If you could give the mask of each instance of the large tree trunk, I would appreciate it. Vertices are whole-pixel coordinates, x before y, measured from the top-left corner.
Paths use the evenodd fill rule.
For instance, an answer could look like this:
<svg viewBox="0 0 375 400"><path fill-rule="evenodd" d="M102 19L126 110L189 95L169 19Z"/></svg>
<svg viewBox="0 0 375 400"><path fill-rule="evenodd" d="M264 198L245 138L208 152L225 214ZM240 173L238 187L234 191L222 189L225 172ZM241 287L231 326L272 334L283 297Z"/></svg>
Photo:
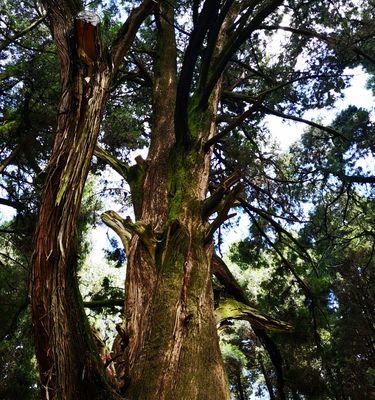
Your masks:
<svg viewBox="0 0 375 400"><path fill-rule="evenodd" d="M212 399L228 399L226 380L218 344L216 325L213 313L213 306L210 268L212 251L209 246L202 246L203 238L203 225L190 215L179 220L172 221L168 226L153 260L140 242L136 238L129 260L126 287L127 292L125 313L126 323L125 328L130 340L126 350L126 376L130 385L126 395L128 399Z"/></svg>
<svg viewBox="0 0 375 400"><path fill-rule="evenodd" d="M213 305L211 278L212 249L209 225L202 211L207 189L211 154L206 152L203 145L215 132L215 118L220 86L220 82L210 97L209 105L203 110L191 105L188 116L195 123L190 127L192 140L189 144L175 141L174 120L176 96L176 50L173 23L173 8L168 2L159 2L160 16L156 15L158 22L158 53L154 79L154 117L149 155L146 161L141 161L128 172L137 223L125 222L124 228L134 229L130 247L125 288L126 292L123 346L118 370L123 393L127 399L187 399L229 399L228 385L219 348ZM43 388L43 397L50 399L109 399L117 397L107 379L82 310L76 279L74 243L75 229L83 189L97 137L111 76L107 58L101 50L96 25L82 26L85 22L75 20L77 11L72 1L61 2L61 6L46 0L60 57L62 76L62 94L55 145L47 172L47 179L40 209L32 273L32 307L36 349ZM124 52L120 42L114 45L115 61ZM125 25L124 32L132 32L132 24Z"/></svg>
<svg viewBox="0 0 375 400"><path fill-rule="evenodd" d="M170 165L167 171L167 179L162 175L163 171L148 170L153 176L152 182L168 182L169 201L165 202L162 198L152 204L143 202L142 207L145 218L142 222L144 229L132 237L129 255L126 281L125 322L124 327L128 340L123 359L125 368L123 372L124 390L127 399L184 399L188 400L201 399L229 399L228 386L219 348L212 293L211 278L212 244L207 238L208 224L202 220L202 210L201 205L207 189L208 163L204 160L210 156L194 153L186 154L184 149L174 148L171 153ZM164 210L164 226L159 226L156 220L145 221L148 215L152 215L152 206L157 210ZM147 171L143 189L145 194L153 188L147 185Z"/></svg>
<svg viewBox="0 0 375 400"><path fill-rule="evenodd" d="M37 228L31 280L31 300L36 352L40 371L43 398L52 399L111 399L113 390L107 380L82 307L76 276L76 259L74 245L75 230L83 189L90 165L98 133L110 79L110 71L98 37L98 27L92 22L76 18L76 10L62 6L48 9L53 29L54 39L58 45L61 67L62 96L59 108L58 126L52 155L47 170L47 178L44 189Z"/></svg>
<svg viewBox="0 0 375 400"><path fill-rule="evenodd" d="M211 154L204 151L203 143L215 133L215 117L220 87L219 83L210 99L209 107L202 111L190 106L189 117L196 122L190 128L194 141L187 147L182 143L176 143L175 125L176 93L176 50L173 25L173 7L160 1L160 13L168 18L157 18L158 28L158 44L154 83L154 116L151 145L147 161L139 161L133 172L130 182L137 223L130 224L113 213L106 213L103 219L125 239L130 236L121 232L128 229L134 233L130 241L125 289L125 300L122 347L118 342L115 351L123 354L117 365L117 369L125 398L131 400L166 399L192 400L209 399L222 400L229 399L229 389L220 351L215 317L211 282L212 274L211 268L213 247L207 235L209 226L202 210L207 191Z"/></svg>
<svg viewBox="0 0 375 400"><path fill-rule="evenodd" d="M120 30L113 44L111 56L103 46L100 37L98 16L89 12L81 12L82 3L78 0L43 0L53 36L59 55L61 70L61 93L57 129L52 155L46 171L46 181L42 198L36 234L31 279L31 302L36 351L42 384L42 398L47 399L81 400L110 399L119 398L107 376L84 312L81 297L78 289L76 273L77 259L74 245L76 225L84 187L98 135L111 80L125 54L128 50L141 23L150 12L153 6L152 0L146 0L132 11Z"/></svg>

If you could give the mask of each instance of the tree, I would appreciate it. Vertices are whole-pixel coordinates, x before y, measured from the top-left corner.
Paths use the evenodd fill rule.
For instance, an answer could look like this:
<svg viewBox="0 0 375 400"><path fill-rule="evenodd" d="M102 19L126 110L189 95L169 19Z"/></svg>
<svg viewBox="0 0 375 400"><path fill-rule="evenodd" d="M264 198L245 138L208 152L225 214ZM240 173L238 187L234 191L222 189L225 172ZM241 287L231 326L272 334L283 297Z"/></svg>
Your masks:
<svg viewBox="0 0 375 400"><path fill-rule="evenodd" d="M350 9L350 2L342 1L339 5L349 13L343 18L339 9L327 2L318 2L312 6L298 1L191 1L186 2L144 1L132 10L123 25L103 26L103 41L98 17L77 0L42 0L43 13L27 27L7 36L2 46L6 48L44 21L48 22L60 63L60 100L53 149L44 177L32 264L31 299L35 344L44 398L82 399L125 398L229 399L229 391L218 342L211 277L214 266L214 234L231 215L230 209L240 206L253 217L255 227L260 217L276 228L298 249L298 243L269 213L285 210L287 217L293 212L293 202L283 206L283 187L274 183L268 172L281 166L261 151L262 133L261 122L265 115L275 115L313 126L323 134L345 139L338 130L302 118L302 113L309 108L329 106L345 84L342 74L344 66L365 60L372 63L373 57L366 52L370 38L366 29L354 29L357 21L367 9L364 4L357 12ZM101 161L113 167L129 184L135 221L110 211L103 214L102 220L119 235L127 255L124 319L115 348L118 387L113 387L100 360L82 308L76 277L77 261L76 228L83 190L94 152ZM231 276L216 270L226 289L242 306L260 341L268 351L277 371L279 398L285 398L278 351L265 330L283 324L273 318L256 313ZM135 165L129 166L121 157L121 148L115 149L118 154L109 153L116 141L111 134L116 117L132 126L139 126L135 120L142 119L149 146L147 160L137 157ZM290 31L290 40L274 61L267 52L270 31ZM272 203L266 211L253 202L258 198ZM108 148L96 146L103 117L103 142ZM144 98L131 102L131 91L145 94ZM301 71L297 62L305 54L307 67ZM7 158L4 168L15 158L14 149ZM281 24L286 14L290 20L289 28ZM182 28L181 16L192 18ZM147 120L140 114L146 110L152 115ZM255 156L259 162L249 163L249 157Z"/></svg>
<svg viewBox="0 0 375 400"><path fill-rule="evenodd" d="M284 175L274 178L294 183L290 201L299 204L308 201L310 211L301 227L293 232L294 242L290 241L277 224L272 224L274 211L265 212L262 219L256 220L247 239L233 246L230 253L231 262L237 264L247 294L263 313L271 314L277 307L278 317L290 322L294 328L292 335L271 335L280 350L285 378L285 394L291 398L321 399L344 398L371 398L374 365L371 327L374 317L371 307L374 294L370 284L373 272L373 231L371 225L373 209L373 191L370 185L372 177L366 177L358 162L369 156L374 125L366 111L350 107L338 115L331 126L351 139L344 144L338 139L327 141L313 128L306 132L298 143L293 146L287 156L288 169L282 169ZM259 365L251 359L259 350L253 340L244 340L245 335L240 334L241 327L234 326L230 340L251 362L245 370L261 374L263 370L272 372L272 367L263 362ZM276 384L269 372L265 382L271 397ZM292 246L298 246L301 253L292 250ZM232 271L237 266L230 265Z"/></svg>

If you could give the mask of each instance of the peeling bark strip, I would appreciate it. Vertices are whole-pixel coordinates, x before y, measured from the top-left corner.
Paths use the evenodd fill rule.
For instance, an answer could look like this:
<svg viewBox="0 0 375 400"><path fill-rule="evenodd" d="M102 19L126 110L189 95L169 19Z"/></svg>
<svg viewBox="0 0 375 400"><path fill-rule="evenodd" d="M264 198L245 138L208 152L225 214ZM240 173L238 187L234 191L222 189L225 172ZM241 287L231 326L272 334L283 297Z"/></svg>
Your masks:
<svg viewBox="0 0 375 400"><path fill-rule="evenodd" d="M42 383L42 398L47 399L113 399L118 397L107 378L84 313L76 278L76 259L74 247L75 229L84 186L96 143L105 104L113 73L119 65L109 62L110 58L100 39L99 19L95 14L81 10L82 4L76 0L55 1L44 0L43 4L47 12L49 22L59 55L61 71L61 95L57 130L52 154L47 170L46 182L43 194L35 239L35 248L33 258L31 286L31 299L36 351ZM146 1L130 15L116 42L116 56L118 63L129 48L139 26L150 10L151 1Z"/></svg>

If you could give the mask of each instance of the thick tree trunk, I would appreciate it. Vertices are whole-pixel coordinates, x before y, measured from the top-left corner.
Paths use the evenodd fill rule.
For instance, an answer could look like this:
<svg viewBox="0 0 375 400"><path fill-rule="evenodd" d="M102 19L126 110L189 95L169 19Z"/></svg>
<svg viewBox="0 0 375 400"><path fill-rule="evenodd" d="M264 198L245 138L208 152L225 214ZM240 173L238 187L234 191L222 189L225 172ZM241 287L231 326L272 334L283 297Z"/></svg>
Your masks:
<svg viewBox="0 0 375 400"><path fill-rule="evenodd" d="M169 225L163 241L163 248L155 263L146 260L150 257L138 244L129 260L129 272L127 277L126 328L130 340L126 352L126 376L129 380L130 385L125 397L129 399L170 399L174 398L190 400L197 399L228 399L226 380L218 344L216 325L213 313L213 307L210 266L211 262L211 249L201 246L203 233L200 224L191 221L186 225L176 220Z"/></svg>
<svg viewBox="0 0 375 400"><path fill-rule="evenodd" d="M207 186L207 170L206 156L188 155L181 151L173 149L168 176L170 202L164 203L162 198L156 206L158 210L165 209L166 221L162 230L152 229L153 239L133 236L130 249L126 279L125 324L124 328L129 340L124 356L125 367L124 380L128 386L124 391L127 399L184 399L188 400L209 399L229 399L227 382L220 353L214 312L211 279L212 246L206 239L208 224L202 221L200 202L204 199ZM143 203L143 209L150 216L150 204ZM162 182L166 178L157 176L157 182ZM146 244L156 239L154 247ZM145 184L144 193L149 190ZM155 171L152 172L155 180Z"/></svg>
<svg viewBox="0 0 375 400"><path fill-rule="evenodd" d="M51 20L54 24L54 39L58 44L61 66L62 95L59 110L58 126L52 155L47 170L47 178L44 189L37 228L33 260L31 284L31 300L36 352L40 371L43 399L111 399L113 390L107 380L82 307L76 279L76 259L74 245L75 230L83 189L90 165L98 133L110 79L110 72L105 56L101 51L97 25L67 14L62 21L60 12L65 11L61 5L61 10L56 7L50 10Z"/></svg>
<svg viewBox="0 0 375 400"><path fill-rule="evenodd" d="M204 151L204 143L215 134L215 119L220 83L211 95L208 106L202 111L193 101L188 111L192 141L188 144L176 141L174 128L176 97L176 50L173 23L173 5L161 1L156 15L158 28L157 63L154 76L154 117L149 157L128 171L137 223L127 223L133 230L128 257L123 344L117 369L125 398L133 400L139 399L224 400L229 399L228 385L219 348L213 305L211 281L212 244L207 216L203 216L203 204L207 190L211 154ZM75 3L68 0L59 4L46 0L62 68L62 94L57 133L40 210L32 272L32 307L36 349L45 399L109 399L117 397L107 380L81 307L76 281L73 242L82 193L97 137L111 75L110 69L98 38L95 20L76 21ZM131 21L121 31L131 38L144 10L141 5ZM123 41L115 43L113 60L121 59L124 53ZM146 9L154 2L145 1Z"/></svg>
<svg viewBox="0 0 375 400"><path fill-rule="evenodd" d="M176 50L173 24L174 12L172 5L160 1L159 10L162 19L157 13L158 35L157 62L154 79L154 116L151 145L147 160L138 164L130 182L136 218L135 231L130 243L125 288L125 299L123 347L117 343L116 350L123 353L116 368L123 385L122 391L126 399L133 400L163 399L196 400L206 399L224 400L229 399L228 383L220 352L215 318L211 282L212 240L207 240L208 224L202 214L202 207L207 191L211 154L204 151L203 143L216 132L215 117L220 85L215 90L211 97L209 107L203 111L190 107L189 116L196 123L190 127L195 141L188 147L175 142L175 129L176 89Z"/></svg>
<svg viewBox="0 0 375 400"><path fill-rule="evenodd" d="M107 377L84 312L76 277L76 252L74 248L75 230L84 187L98 135L111 80L131 45L139 26L155 6L152 0L144 0L140 6L134 8L121 28L109 54L101 42L99 28L99 17L90 12L81 11L82 3L78 0L41 0L47 12L48 19L59 56L61 69L61 98L59 107L58 124L52 155L47 170L35 240L31 282L31 300L36 352L40 371L43 399L90 400L119 398Z"/></svg>

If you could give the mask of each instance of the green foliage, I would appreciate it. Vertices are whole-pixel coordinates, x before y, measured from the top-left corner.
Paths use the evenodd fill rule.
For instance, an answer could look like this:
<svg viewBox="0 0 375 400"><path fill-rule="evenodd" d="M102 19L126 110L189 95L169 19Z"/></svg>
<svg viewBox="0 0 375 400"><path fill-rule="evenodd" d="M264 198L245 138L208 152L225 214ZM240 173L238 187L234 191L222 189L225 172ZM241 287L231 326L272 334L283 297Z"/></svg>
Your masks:
<svg viewBox="0 0 375 400"><path fill-rule="evenodd" d="M36 362L32 340L32 336L29 310L24 311L14 330L10 335L0 342L0 359L1 363L0 372L0 398L6 400L13 400L17 399L28 400L35 400L39 398L38 375Z"/></svg>

